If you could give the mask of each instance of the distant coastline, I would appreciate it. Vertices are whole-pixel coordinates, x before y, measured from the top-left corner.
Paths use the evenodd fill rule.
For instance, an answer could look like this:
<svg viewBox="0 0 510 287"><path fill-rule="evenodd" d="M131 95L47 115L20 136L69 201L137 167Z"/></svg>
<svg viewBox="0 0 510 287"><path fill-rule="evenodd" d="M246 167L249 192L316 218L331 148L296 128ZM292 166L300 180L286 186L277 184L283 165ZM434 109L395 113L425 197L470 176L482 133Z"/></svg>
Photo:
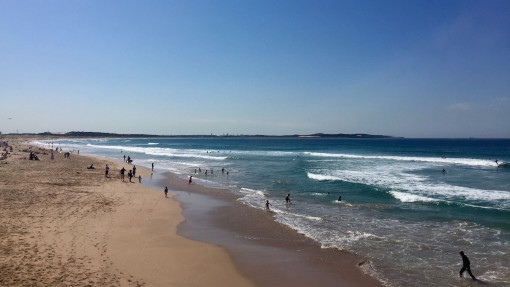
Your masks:
<svg viewBox="0 0 510 287"><path fill-rule="evenodd" d="M22 133L0 134L0 135L9 136L26 136L49 137L69 137L92 138L170 138L224 138L228 137L237 138L263 137L268 138L373 138L377 139L386 138L401 138L403 137L398 137L383 135L375 135L362 133L350 134L345 134L341 133L335 134L318 133L312 134L276 135L262 135L258 134L254 135L249 135L243 134L233 135L229 134L217 135L212 134L208 135L163 135L141 134L123 134L115 133L72 131L73 132L61 133L53 133L49 132L39 133Z"/></svg>

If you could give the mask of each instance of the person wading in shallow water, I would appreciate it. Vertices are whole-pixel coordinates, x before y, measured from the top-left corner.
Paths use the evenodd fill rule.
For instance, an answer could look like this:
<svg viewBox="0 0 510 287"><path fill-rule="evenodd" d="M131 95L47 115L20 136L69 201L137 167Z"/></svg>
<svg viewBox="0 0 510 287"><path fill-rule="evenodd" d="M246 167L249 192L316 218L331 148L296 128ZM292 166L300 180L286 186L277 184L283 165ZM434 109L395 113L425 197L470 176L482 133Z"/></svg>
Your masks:
<svg viewBox="0 0 510 287"><path fill-rule="evenodd" d="M266 205L266 210L269 211L270 211L270 206L272 206L269 202L269 200L266 200L265 207Z"/></svg>
<svg viewBox="0 0 510 287"><path fill-rule="evenodd" d="M468 258L464 253L465 252L461 251L459 252L462 258L463 264L463 266L460 271L460 277L463 277L463 272L466 271L467 271L470 276L471 276L473 280L477 280L472 273L470 267L470 262Z"/></svg>

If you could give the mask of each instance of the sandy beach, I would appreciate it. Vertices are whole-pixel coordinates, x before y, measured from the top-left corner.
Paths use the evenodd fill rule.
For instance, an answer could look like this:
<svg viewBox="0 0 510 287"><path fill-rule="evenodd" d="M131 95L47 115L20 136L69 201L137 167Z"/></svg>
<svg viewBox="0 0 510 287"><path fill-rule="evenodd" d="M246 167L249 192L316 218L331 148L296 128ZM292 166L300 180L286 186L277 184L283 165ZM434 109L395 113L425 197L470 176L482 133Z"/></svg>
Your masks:
<svg viewBox="0 0 510 287"><path fill-rule="evenodd" d="M132 183L120 181L119 172L122 166L130 170L131 165L71 153L69 159L65 158L65 152L53 152L54 160L49 149L31 146L21 139L9 139L12 150L0 163L0 286L314 286L381 286L379 282L364 274L358 266L363 264L363 260L349 253L322 249L315 242L273 221L270 214L242 206L232 196L219 191L188 183L169 174L158 174L159 181L151 180L150 170L139 167L136 174L142 176L142 185L136 177ZM165 184L172 190L166 199L162 188ZM41 160L28 160L31 150ZM105 177L105 164L110 166L109 176ZM97 169L86 169L92 163Z"/></svg>
<svg viewBox="0 0 510 287"><path fill-rule="evenodd" d="M32 147L40 160L28 160L29 154L28 146L22 145L20 140L10 140L9 144L14 150L0 163L0 286L256 286L237 271L228 254L219 247L190 240L176 234L177 225L184 220L177 202L139 183L122 182L119 178L120 165L109 161L111 175L105 179L104 168L108 161L71 154L69 159L64 159L64 153L54 152L55 160L51 160L51 151ZM142 175L142 180L150 177L149 171L139 168L137 172ZM97 169L92 170L86 169L92 162Z"/></svg>

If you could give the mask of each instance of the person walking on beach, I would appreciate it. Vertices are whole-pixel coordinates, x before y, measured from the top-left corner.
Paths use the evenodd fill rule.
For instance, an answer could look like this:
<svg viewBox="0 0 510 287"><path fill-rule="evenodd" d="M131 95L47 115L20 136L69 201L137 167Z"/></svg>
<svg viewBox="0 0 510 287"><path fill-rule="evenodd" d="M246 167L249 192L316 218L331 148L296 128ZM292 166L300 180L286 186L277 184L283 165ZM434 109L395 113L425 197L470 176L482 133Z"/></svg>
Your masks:
<svg viewBox="0 0 510 287"><path fill-rule="evenodd" d="M109 171L109 167L107 163L106 165L105 170L105 178L109 177L108 176Z"/></svg>
<svg viewBox="0 0 510 287"><path fill-rule="evenodd" d="M168 192L168 188L166 186L164 192L165 193L165 197L169 197L167 196Z"/></svg>
<svg viewBox="0 0 510 287"><path fill-rule="evenodd" d="M124 158L124 162L126 162L126 155L124 155L123 158Z"/></svg>
<svg viewBox="0 0 510 287"><path fill-rule="evenodd" d="M131 170L129 170L128 173L128 177L130 184L132 181L132 179L133 175Z"/></svg>
<svg viewBox="0 0 510 287"><path fill-rule="evenodd" d="M270 211L270 206L272 206L269 202L269 200L266 200L265 207L266 205L266 210L269 211Z"/></svg>
<svg viewBox="0 0 510 287"><path fill-rule="evenodd" d="M464 253L465 252L461 251L459 252L462 258L463 264L463 266L460 271L460 277L464 277L463 276L464 271L467 271L469 275L470 275L473 280L477 280L473 274L472 273L470 267L470 262L468 258Z"/></svg>
<svg viewBox="0 0 510 287"><path fill-rule="evenodd" d="M189 180L189 184L193 183L192 182L192 176L190 176Z"/></svg>
<svg viewBox="0 0 510 287"><path fill-rule="evenodd" d="M154 163L151 164L152 168L152 172L154 169Z"/></svg>
<svg viewBox="0 0 510 287"><path fill-rule="evenodd" d="M142 178L140 174L138 177L139 183L141 183Z"/></svg>
<svg viewBox="0 0 510 287"><path fill-rule="evenodd" d="M132 168L133 172L133 177L136 177L136 166L133 166L133 170Z"/></svg>

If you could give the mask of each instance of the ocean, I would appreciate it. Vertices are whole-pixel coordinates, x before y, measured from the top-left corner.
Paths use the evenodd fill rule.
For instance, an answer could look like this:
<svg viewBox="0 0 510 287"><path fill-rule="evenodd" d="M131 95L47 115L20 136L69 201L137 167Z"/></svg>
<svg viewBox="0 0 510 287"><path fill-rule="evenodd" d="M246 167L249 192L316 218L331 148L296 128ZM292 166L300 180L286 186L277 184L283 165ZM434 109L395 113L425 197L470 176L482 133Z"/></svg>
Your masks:
<svg viewBox="0 0 510 287"><path fill-rule="evenodd" d="M463 264L458 251L463 250L471 261L471 268L475 276L493 286L510 286L510 139L379 139L301 138L270 138L212 137L206 138L93 139L64 139L52 142L64 150L80 150L80 154L88 154L122 161L124 155L132 157L135 165L150 167L153 162L158 172L169 171L187 179L191 174L194 182L205 186L225 189L240 196L239 201L252 208L264 209L266 200L270 201L276 220L320 243L323 248L336 248L356 253L366 259L362 269L388 286L463 286L472 279L460 279L458 273ZM290 194L291 204L285 204L286 194Z"/></svg>

